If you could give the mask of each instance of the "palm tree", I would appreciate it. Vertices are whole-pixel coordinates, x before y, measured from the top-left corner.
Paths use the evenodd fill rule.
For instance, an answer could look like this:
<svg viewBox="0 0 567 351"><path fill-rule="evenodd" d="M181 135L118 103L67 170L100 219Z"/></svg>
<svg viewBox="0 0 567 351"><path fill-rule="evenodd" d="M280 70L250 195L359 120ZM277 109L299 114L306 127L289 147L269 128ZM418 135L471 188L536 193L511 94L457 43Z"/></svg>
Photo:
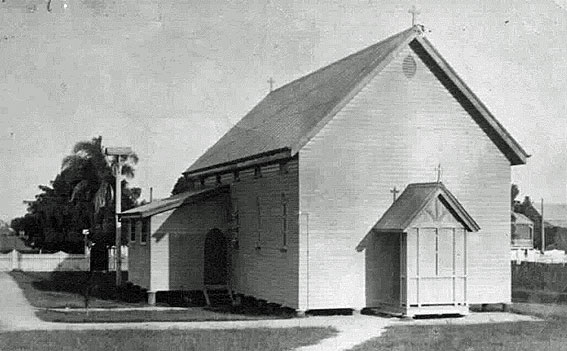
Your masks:
<svg viewBox="0 0 567 351"><path fill-rule="evenodd" d="M110 217L115 217L113 208L115 191L114 187L115 181L113 170L118 161L114 156L111 160L105 155L101 136L88 141L77 142L73 149L73 153L63 159L61 173L71 185L72 189L70 201L83 210L90 209L91 216L91 230L98 224L110 223ZM133 153L127 156L122 156L122 175L127 179L133 178L135 173L135 166L138 161L138 156ZM127 180L122 181L123 193L128 194L132 192L127 187ZM111 228L105 230L101 228L101 232L109 232ZM125 210L129 204L125 204Z"/></svg>

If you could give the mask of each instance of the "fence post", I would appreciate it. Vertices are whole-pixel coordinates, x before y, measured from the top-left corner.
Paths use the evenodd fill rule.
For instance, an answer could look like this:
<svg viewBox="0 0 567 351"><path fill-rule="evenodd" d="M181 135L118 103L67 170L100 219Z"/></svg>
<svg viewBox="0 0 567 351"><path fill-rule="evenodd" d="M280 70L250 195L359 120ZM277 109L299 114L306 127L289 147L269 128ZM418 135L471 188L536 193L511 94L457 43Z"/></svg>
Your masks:
<svg viewBox="0 0 567 351"><path fill-rule="evenodd" d="M19 265L18 258L18 254L19 254L17 250L15 249L14 248L11 252L11 258L12 270L17 270Z"/></svg>

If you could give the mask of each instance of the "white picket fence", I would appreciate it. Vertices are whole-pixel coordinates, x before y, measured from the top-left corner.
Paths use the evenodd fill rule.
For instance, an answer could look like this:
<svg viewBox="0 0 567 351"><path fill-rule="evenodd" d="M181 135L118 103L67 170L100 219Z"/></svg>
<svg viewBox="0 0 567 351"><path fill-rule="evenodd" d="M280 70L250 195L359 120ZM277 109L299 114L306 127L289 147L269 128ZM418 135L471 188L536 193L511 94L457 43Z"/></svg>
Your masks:
<svg viewBox="0 0 567 351"><path fill-rule="evenodd" d="M89 255L81 254L68 254L63 252L59 252L51 254L25 254L14 250L6 254L0 254L0 271L23 270L21 271L40 272L67 271L90 271L90 259Z"/></svg>
<svg viewBox="0 0 567 351"><path fill-rule="evenodd" d="M529 249L527 250L519 249L516 250L511 250L511 261L519 264L522 262L531 262L553 264L567 264L567 256L564 250L549 250L542 254L539 250Z"/></svg>

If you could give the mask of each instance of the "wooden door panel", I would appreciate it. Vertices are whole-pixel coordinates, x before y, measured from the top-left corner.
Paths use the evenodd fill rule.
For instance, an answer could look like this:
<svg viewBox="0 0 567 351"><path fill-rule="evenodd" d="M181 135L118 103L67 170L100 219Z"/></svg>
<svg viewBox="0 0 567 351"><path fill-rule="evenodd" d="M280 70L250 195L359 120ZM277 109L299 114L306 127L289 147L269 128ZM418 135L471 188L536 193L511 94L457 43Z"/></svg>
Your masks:
<svg viewBox="0 0 567 351"><path fill-rule="evenodd" d="M453 240L454 228L440 228L438 238L438 276L452 277L454 270L454 259L453 255L454 251L454 245Z"/></svg>
<svg viewBox="0 0 567 351"><path fill-rule="evenodd" d="M425 277L436 276L436 253L437 249L436 234L436 228L420 228L418 234L418 243L419 253L418 266L419 276Z"/></svg>

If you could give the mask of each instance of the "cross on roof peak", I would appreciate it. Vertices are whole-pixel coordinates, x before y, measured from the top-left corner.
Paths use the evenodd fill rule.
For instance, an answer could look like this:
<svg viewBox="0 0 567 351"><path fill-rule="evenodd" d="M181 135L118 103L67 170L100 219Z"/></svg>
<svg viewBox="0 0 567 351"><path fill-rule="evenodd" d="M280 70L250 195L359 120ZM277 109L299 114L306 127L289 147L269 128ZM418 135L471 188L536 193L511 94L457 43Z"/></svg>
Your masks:
<svg viewBox="0 0 567 351"><path fill-rule="evenodd" d="M417 9L417 8L414 4L411 9L407 11L412 15L412 26L414 26L416 25L416 21L417 15L421 14L421 11Z"/></svg>
<svg viewBox="0 0 567 351"><path fill-rule="evenodd" d="M389 191L393 194L393 202L395 202L397 198L397 194L401 191L399 190L395 187Z"/></svg>
<svg viewBox="0 0 567 351"><path fill-rule="evenodd" d="M275 82L275 80L271 77L270 77L267 82L268 82L270 87L269 90L271 93L273 90L273 86Z"/></svg>

